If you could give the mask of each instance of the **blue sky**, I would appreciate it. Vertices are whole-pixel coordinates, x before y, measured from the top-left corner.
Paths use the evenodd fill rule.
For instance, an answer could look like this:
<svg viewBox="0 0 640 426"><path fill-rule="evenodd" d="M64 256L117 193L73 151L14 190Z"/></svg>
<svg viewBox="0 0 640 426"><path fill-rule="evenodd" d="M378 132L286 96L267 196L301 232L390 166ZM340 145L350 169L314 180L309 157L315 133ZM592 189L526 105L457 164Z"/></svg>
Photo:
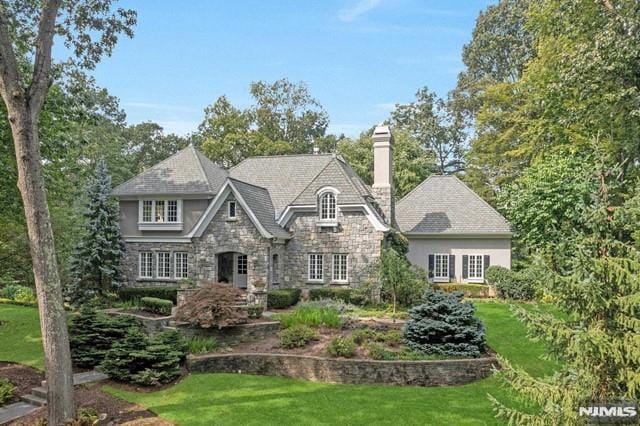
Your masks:
<svg viewBox="0 0 640 426"><path fill-rule="evenodd" d="M181 134L195 131L203 116L203 109L223 93L238 107L250 106L249 83L258 80L271 81L285 77L293 81L304 81L330 115L330 131L352 136L386 118L395 103L411 101L418 88L426 85L442 96L455 86L457 73L462 69L461 48L470 39L476 17L492 1L486 0L297 0L217 0L187 0L183 1L129 0L119 4L138 10L138 23L133 40L122 39L111 58L104 59L94 73L97 83L119 98L131 124L150 120L160 123L166 131Z"/></svg>

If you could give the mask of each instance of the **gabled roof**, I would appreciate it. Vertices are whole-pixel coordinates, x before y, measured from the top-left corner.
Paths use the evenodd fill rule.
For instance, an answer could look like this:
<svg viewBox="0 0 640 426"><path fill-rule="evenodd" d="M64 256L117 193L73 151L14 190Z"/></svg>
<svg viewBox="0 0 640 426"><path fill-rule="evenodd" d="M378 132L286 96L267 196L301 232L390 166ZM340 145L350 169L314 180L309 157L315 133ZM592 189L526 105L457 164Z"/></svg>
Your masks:
<svg viewBox="0 0 640 426"><path fill-rule="evenodd" d="M280 216L284 209L295 201L310 185L315 179L323 179L319 175L326 171L330 175L339 176L342 183L333 181L327 185L334 186L339 185L338 190L350 195L348 199L339 198L339 203L350 202L365 202L363 198L370 194L366 186L360 179L340 157L333 154L303 154L301 155L289 155L254 157L246 159L231 169L229 173L232 178L265 188L270 195L275 209L276 217ZM303 201L315 204L315 199L311 201L306 199Z"/></svg>
<svg viewBox="0 0 640 426"><path fill-rule="evenodd" d="M215 195L220 189L228 173L225 169L211 161L193 147L189 146L141 173L133 178L116 187L111 194L115 196L128 196L166 194L204 194Z"/></svg>
<svg viewBox="0 0 640 426"><path fill-rule="evenodd" d="M396 204L396 221L401 231L407 234L478 235L510 235L511 229L505 218L455 176L432 175L424 181Z"/></svg>

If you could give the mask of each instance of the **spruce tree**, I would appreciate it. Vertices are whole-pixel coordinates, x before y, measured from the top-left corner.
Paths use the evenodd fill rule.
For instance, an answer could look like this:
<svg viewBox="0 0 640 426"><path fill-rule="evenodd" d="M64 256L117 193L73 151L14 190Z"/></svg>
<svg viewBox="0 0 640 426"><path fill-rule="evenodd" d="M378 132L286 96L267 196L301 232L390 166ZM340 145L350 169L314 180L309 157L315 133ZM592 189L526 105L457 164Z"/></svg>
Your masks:
<svg viewBox="0 0 640 426"><path fill-rule="evenodd" d="M531 335L546 344L552 355L562 361L562 367L552 377L536 378L503 360L503 377L510 386L536 406L537 410L525 412L508 407L491 396L497 415L512 424L544 425L559 424L581 424L587 421L579 416L578 407L591 403L613 402L620 399L637 400L640 396L640 254L631 241L624 239L624 225L619 219L625 217L619 202L621 193L615 187L606 183L609 177L621 175L603 170L597 174L600 185L594 208L584 213L589 230L578 236L579 241L568 273L554 273L550 281L542 284L562 314L554 315L514 307L514 312L526 325Z"/></svg>
<svg viewBox="0 0 640 426"><path fill-rule="evenodd" d="M124 245L120 236L119 221L119 209L117 203L110 197L111 187L111 179L105 162L101 159L97 163L94 175L91 179L87 188L87 201L84 214L86 221L83 234L75 249L71 262L72 282L67 288L67 296L71 303L77 304L91 300L98 302L121 285L120 261L124 252Z"/></svg>

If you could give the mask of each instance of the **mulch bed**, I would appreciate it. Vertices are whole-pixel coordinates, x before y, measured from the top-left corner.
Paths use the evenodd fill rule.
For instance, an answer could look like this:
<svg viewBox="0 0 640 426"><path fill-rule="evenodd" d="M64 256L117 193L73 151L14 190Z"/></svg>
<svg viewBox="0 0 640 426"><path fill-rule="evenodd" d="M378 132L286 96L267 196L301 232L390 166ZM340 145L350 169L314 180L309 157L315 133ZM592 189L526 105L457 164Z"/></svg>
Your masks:
<svg viewBox="0 0 640 426"><path fill-rule="evenodd" d="M32 388L40 386L45 377L43 372L34 368L19 364L4 362L0 362L0 377L7 379L13 383L16 387L16 391L13 399L8 403L17 402L20 395L31 393Z"/></svg>

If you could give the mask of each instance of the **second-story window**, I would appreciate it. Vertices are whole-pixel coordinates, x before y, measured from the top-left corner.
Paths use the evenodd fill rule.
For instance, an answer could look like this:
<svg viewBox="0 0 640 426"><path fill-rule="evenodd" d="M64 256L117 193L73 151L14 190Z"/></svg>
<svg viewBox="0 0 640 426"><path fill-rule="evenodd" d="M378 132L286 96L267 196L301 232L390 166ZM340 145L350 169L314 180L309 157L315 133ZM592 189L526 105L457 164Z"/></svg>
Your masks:
<svg viewBox="0 0 640 426"><path fill-rule="evenodd" d="M181 205L179 200L141 200L141 211L140 218L142 223L179 223L181 220Z"/></svg>
<svg viewBox="0 0 640 426"><path fill-rule="evenodd" d="M332 221L336 220L336 198L335 194L331 192L328 192L321 195L320 200L320 220Z"/></svg>
<svg viewBox="0 0 640 426"><path fill-rule="evenodd" d="M228 204L228 219L236 219L236 202L234 201L229 201Z"/></svg>

